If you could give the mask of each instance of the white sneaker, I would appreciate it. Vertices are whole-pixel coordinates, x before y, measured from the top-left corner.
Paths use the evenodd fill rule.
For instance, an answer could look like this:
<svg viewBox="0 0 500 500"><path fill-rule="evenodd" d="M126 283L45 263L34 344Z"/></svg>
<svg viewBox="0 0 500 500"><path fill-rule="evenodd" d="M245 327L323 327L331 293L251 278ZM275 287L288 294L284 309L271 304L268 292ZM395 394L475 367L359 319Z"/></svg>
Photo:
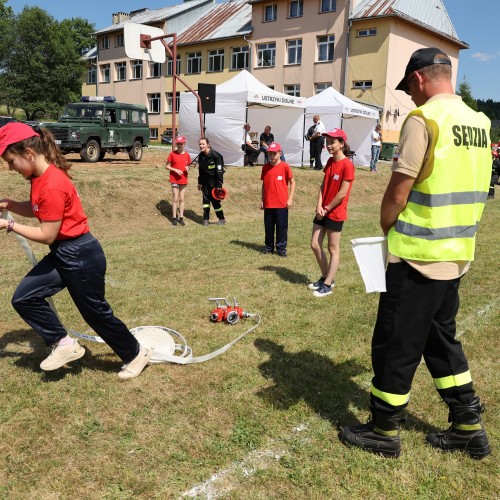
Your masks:
<svg viewBox="0 0 500 500"><path fill-rule="evenodd" d="M53 346L51 354L40 363L40 368L45 371L50 371L55 370L72 361L79 359L84 356L85 350L75 339L73 345L63 345L61 346L57 345Z"/></svg>
<svg viewBox="0 0 500 500"><path fill-rule="evenodd" d="M139 354L129 363L123 366L121 370L118 374L118 377L122 379L131 379L137 377L143 370L146 366L150 360L152 355L152 350L144 347L140 347Z"/></svg>

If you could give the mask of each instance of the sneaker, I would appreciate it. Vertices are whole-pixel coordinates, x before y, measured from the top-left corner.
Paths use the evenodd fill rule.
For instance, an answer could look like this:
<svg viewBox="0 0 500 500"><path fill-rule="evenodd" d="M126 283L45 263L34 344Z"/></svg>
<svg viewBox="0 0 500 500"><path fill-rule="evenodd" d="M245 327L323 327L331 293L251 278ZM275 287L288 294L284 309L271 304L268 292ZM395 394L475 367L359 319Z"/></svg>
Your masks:
<svg viewBox="0 0 500 500"><path fill-rule="evenodd" d="M203 220L203 226L208 226L210 224L209 220Z"/></svg>
<svg viewBox="0 0 500 500"><path fill-rule="evenodd" d="M172 224L173 226L177 226L177 218L173 218L172 220Z"/></svg>
<svg viewBox="0 0 500 500"><path fill-rule="evenodd" d="M308 288L313 291L317 290L322 286L324 282L324 278L322 276L320 279L315 282L311 283L308 284Z"/></svg>
<svg viewBox="0 0 500 500"><path fill-rule="evenodd" d="M260 252L263 256L264 255L272 254L274 252L270 250L269 250L265 248Z"/></svg>
<svg viewBox="0 0 500 500"><path fill-rule="evenodd" d="M79 359L85 355L85 349L75 340L72 345L53 346L51 354L40 363L40 368L45 371L50 371L55 370L72 361Z"/></svg>
<svg viewBox="0 0 500 500"><path fill-rule="evenodd" d="M491 448L486 433L484 429L472 430L461 430L450 427L448 430L437 433L432 433L426 436L426 443L433 447L440 449L445 452L462 451L466 452L470 457L479 460L483 459L491 453Z"/></svg>
<svg viewBox="0 0 500 500"><path fill-rule="evenodd" d="M278 256L283 258L287 258L287 253L285 252L278 252L277 254Z"/></svg>
<svg viewBox="0 0 500 500"><path fill-rule="evenodd" d="M398 434L392 435L383 435L375 432L373 422L353 427L342 427L338 437L342 443L348 446L352 446L360 448L365 451L391 458L396 458L400 455L401 449L401 442L399 432L395 431Z"/></svg>
<svg viewBox="0 0 500 500"><path fill-rule="evenodd" d="M224 219L219 219L217 223L219 225L224 225L226 224L226 220Z"/></svg>
<svg viewBox="0 0 500 500"><path fill-rule="evenodd" d="M179 225L184 227L186 225L184 221L183 217L180 217L178 221Z"/></svg>
<svg viewBox="0 0 500 500"><path fill-rule="evenodd" d="M137 377L143 370L146 366L150 360L152 355L152 350L144 347L140 347L139 354L129 363L123 366L120 372L118 373L118 377L122 379L131 379Z"/></svg>
<svg viewBox="0 0 500 500"><path fill-rule="evenodd" d="M334 285L333 282L330 286L323 283L317 290L312 293L316 297L323 297L331 294L332 293L332 289Z"/></svg>

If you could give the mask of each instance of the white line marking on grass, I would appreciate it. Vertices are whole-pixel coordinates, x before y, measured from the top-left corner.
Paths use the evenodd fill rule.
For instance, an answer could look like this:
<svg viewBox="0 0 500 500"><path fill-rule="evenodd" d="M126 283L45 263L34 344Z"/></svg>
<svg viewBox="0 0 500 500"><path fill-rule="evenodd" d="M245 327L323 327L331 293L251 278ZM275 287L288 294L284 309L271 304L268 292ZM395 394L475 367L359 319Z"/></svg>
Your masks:
<svg viewBox="0 0 500 500"><path fill-rule="evenodd" d="M490 315L494 311L497 309L497 304L499 301L499 299L495 298L480 309L479 309L473 314L460 322L460 331L456 334L456 339L464 334L466 329L471 328L472 324L476 322L478 318L482 317L486 317Z"/></svg>
<svg viewBox="0 0 500 500"><path fill-rule="evenodd" d="M230 474L242 470L242 475L246 478L255 474L257 470L267 469L273 461L279 460L283 455L284 451L262 450L253 450L241 461L235 462L224 469L214 474L206 481L200 484L194 486L189 490L183 493L181 497L196 497L203 494L208 499L213 499L226 493L233 489L230 484L222 484L224 479Z"/></svg>

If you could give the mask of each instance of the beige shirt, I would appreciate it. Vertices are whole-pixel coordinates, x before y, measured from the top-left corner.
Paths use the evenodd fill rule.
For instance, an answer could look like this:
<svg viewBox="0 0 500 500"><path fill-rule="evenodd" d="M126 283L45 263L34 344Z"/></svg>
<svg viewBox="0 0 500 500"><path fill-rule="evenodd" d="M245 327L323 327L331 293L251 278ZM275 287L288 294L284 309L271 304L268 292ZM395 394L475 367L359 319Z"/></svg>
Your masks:
<svg viewBox="0 0 500 500"><path fill-rule="evenodd" d="M417 116L412 116L406 120L401 132L399 146L399 159L392 164L392 171L407 175L416 179L416 182L423 182L432 172L433 165L429 160L429 149L432 142L432 130L426 128L424 120ZM425 261L406 260L410 265L427 278L438 280L449 280L458 278L467 272L470 266L470 261L429 262ZM461 99L460 96L449 94L440 94L432 97L429 101L447 99ZM387 262L392 263L401 262L401 258L390 254Z"/></svg>

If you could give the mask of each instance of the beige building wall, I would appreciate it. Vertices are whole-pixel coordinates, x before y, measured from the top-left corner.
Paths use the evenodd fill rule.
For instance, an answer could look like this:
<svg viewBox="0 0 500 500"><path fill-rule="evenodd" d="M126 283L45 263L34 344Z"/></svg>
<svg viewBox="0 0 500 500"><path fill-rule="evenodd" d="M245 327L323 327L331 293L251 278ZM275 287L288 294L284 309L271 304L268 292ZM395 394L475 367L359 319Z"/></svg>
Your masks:
<svg viewBox="0 0 500 500"><path fill-rule="evenodd" d="M346 94L350 98L379 106L383 109L381 116L382 134L384 142L398 142L401 127L407 114L416 107L409 97L404 92L395 90L397 85L404 75L405 68L412 53L419 48L436 46L442 49L451 59L453 71L452 82L456 85L459 50L459 46L444 37L440 37L435 33L417 27L396 18L387 18L364 20L354 23L350 32L349 55L349 65L347 81ZM372 87L364 90L353 88L353 81L372 80ZM375 28L377 32L376 36L359 37L357 33L361 30Z"/></svg>
<svg viewBox="0 0 500 500"><path fill-rule="evenodd" d="M289 18L290 1L284 0L278 0L271 2L259 2L252 5L252 13L253 31L252 36L248 39L251 44L251 72L262 82L280 92L286 92L285 86L299 84L301 97L309 97L315 94L315 83L325 83L338 90L342 89L344 75L343 71L347 37L345 29L348 15L347 2L343 0L337 0L337 8L335 12L320 13L320 0L304 0L303 17ZM276 55L274 67L259 67L257 57L257 44L276 42ZM318 41L317 36L334 35L334 61L318 62ZM287 40L302 39L302 62L298 65L288 64L287 51ZM264 9L271 4L276 4L277 10L277 16L276 21L264 22Z"/></svg>

